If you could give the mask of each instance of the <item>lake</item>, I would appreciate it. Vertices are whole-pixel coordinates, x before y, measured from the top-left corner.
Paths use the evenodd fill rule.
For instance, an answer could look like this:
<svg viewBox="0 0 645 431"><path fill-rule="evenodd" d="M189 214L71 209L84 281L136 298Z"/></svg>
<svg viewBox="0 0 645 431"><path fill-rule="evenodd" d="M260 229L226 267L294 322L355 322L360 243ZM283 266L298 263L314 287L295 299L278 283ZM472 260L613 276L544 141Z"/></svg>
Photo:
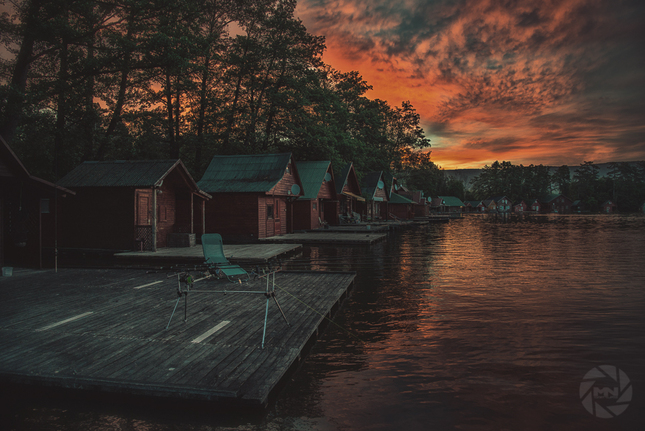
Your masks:
<svg viewBox="0 0 645 431"><path fill-rule="evenodd" d="M266 412L260 414L178 411L148 407L126 407L117 403L32 397L15 400L5 415L12 429L44 429L205 430L209 429L378 430L383 429L546 430L645 429L645 218L641 215L556 215L523 217L476 216L392 232L387 241L371 247L309 247L285 265L290 269L354 270L358 273L354 290L307 357Z"/></svg>

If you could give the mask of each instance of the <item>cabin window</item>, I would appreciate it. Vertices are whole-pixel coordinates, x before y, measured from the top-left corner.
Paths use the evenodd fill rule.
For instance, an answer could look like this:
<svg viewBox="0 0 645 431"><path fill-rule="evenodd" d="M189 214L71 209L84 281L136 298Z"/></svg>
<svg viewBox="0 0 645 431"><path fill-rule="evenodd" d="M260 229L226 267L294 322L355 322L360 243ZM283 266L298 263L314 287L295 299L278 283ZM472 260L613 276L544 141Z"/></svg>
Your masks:
<svg viewBox="0 0 645 431"><path fill-rule="evenodd" d="M274 217L274 206L270 204L268 204L266 210L267 215L267 219L273 219Z"/></svg>
<svg viewBox="0 0 645 431"><path fill-rule="evenodd" d="M290 165L289 165L286 167L285 174L289 174L290 172Z"/></svg>
<svg viewBox="0 0 645 431"><path fill-rule="evenodd" d="M312 209L315 210L317 209L317 204L318 203L314 202L312 204Z"/></svg>

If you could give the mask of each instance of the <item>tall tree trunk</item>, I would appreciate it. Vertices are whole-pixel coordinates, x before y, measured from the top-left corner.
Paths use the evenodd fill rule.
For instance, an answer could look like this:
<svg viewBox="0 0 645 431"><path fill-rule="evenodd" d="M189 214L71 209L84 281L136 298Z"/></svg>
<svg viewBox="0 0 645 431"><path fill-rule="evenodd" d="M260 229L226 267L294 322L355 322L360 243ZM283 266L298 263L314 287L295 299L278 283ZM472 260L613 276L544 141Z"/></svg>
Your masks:
<svg viewBox="0 0 645 431"><path fill-rule="evenodd" d="M59 168L65 133L67 106L67 100L68 72L68 43L65 36L63 37L62 44L60 51L60 66L58 80L58 91L57 112L54 137L54 161L53 170L55 179L58 180Z"/></svg>
<svg viewBox="0 0 645 431"><path fill-rule="evenodd" d="M169 144L169 158L178 158L178 150L176 144L174 129L173 109L172 96L172 84L170 72L169 67L166 67L165 74L165 94L166 100L167 122L167 137Z"/></svg>
<svg viewBox="0 0 645 431"><path fill-rule="evenodd" d="M24 35L14 68L10 86L6 105L0 123L0 135L4 138L7 143L10 143L20 122L26 87L28 72L31 64L39 11L43 2L42 0L31 0L28 9Z"/></svg>
<svg viewBox="0 0 645 431"><path fill-rule="evenodd" d="M95 83L93 66L94 56L94 34L92 34L89 41L87 51L87 57L86 61L89 66L86 77L85 96L84 94L85 102L84 135L84 149L82 159L84 161L91 159L93 154L95 139L96 113L94 109L94 99ZM90 22L90 26L94 25Z"/></svg>

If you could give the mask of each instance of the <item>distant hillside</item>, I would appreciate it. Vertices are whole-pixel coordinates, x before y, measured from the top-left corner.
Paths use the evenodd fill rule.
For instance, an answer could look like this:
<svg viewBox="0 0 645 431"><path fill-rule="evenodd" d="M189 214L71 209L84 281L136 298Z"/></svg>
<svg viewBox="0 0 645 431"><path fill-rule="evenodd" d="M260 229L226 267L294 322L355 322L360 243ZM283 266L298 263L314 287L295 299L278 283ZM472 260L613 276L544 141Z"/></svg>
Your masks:
<svg viewBox="0 0 645 431"><path fill-rule="evenodd" d="M453 170L444 170L445 174L461 181L467 186L471 185L472 180L481 173L482 169L455 169ZM599 167L599 176L602 177L606 176L611 170L611 163L599 163L595 165ZM579 165L569 166L570 172L572 178ZM552 175L560 166L549 166ZM627 162L633 165L645 162Z"/></svg>

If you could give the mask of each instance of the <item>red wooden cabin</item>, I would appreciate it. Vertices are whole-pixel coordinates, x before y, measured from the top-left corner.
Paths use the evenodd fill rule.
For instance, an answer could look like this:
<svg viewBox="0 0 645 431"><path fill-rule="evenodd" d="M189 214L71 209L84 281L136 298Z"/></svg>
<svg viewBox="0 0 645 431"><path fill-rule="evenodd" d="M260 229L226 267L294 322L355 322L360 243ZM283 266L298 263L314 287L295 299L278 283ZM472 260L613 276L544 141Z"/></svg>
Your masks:
<svg viewBox="0 0 645 431"><path fill-rule="evenodd" d="M76 191L76 197L69 200L63 208L64 219L63 230L65 247L119 250L143 249L152 251L169 245L169 235L174 233L191 234L200 237L203 232L204 203L211 197L199 188L180 160L147 160L145 161L84 162L66 175L57 183Z"/></svg>
<svg viewBox="0 0 645 431"><path fill-rule="evenodd" d="M293 202L293 226L294 230L307 230L320 228L322 224L338 224L338 201L336 197L336 188L331 163L330 161L307 161L309 162L298 162L298 171L303 187L303 195Z"/></svg>
<svg viewBox="0 0 645 431"><path fill-rule="evenodd" d="M292 202L302 195L302 184L295 164L290 153L275 154L214 156L202 179L198 182L198 186L214 197L206 205L206 232L211 233L219 233L226 241L244 241L255 240L288 233L293 231L292 222Z"/></svg>
<svg viewBox="0 0 645 431"><path fill-rule="evenodd" d="M602 204L602 212L605 213L611 213L615 212L616 208L616 204L611 200L608 200Z"/></svg>
<svg viewBox="0 0 645 431"><path fill-rule="evenodd" d="M55 202L69 198L74 192L31 175L5 141L0 136L0 266L8 265L17 266L43 267L45 262L49 267L53 260L53 254L43 257L43 248L53 248L55 244L56 231L54 212L56 208Z"/></svg>
<svg viewBox="0 0 645 431"><path fill-rule="evenodd" d="M358 205L359 202L365 202L365 199L361 195L361 188L352 162L348 162L338 176L336 178L336 187L337 197L339 201L339 207L338 211L339 215L339 222L352 220L354 212L359 212Z"/></svg>
<svg viewBox="0 0 645 431"><path fill-rule="evenodd" d="M541 200L542 205L541 212L546 212L564 214L568 214L572 212L573 201L567 197L563 195L559 194L552 194L545 197Z"/></svg>
<svg viewBox="0 0 645 431"><path fill-rule="evenodd" d="M382 217L382 208L387 209L386 205L389 200L389 194L384 179L383 172L380 171L368 173L362 180L362 194L366 202L361 202L359 205L360 210L363 220L375 220Z"/></svg>
<svg viewBox="0 0 645 431"><path fill-rule="evenodd" d="M529 211L529 205L523 200L521 200L513 205L513 211L518 214L521 214L525 212Z"/></svg>

